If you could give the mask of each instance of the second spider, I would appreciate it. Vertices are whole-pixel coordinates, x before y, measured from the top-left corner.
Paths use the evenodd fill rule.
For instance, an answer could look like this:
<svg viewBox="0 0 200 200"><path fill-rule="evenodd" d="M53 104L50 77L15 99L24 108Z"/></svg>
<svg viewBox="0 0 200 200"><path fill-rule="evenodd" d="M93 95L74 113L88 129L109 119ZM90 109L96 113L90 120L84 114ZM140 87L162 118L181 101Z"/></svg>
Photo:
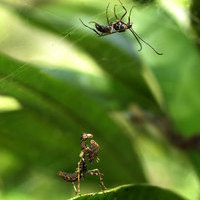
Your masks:
<svg viewBox="0 0 200 200"><path fill-rule="evenodd" d="M130 30L136 39L140 46L140 49L137 51L141 51L142 49L142 45L140 41L141 40L151 48L152 48L155 53L159 55L163 55L164 54L160 53L148 43L141 38L133 29L132 27L132 23L130 21L131 13L134 6L131 7L130 12L128 18L128 22L126 23L123 21L122 20L125 16L127 14L127 10L124 6L120 0L119 1L120 3L125 12L124 13L121 17L121 18L118 17L116 13L116 4L114 7L114 13L116 20L115 22L110 22L108 17L108 13L109 3L106 9L106 13L107 25L105 26L101 25L96 22L92 21L88 23L94 23L96 29L92 28L88 26L80 19L81 23L86 27L90 29L95 32L98 36L106 36L114 33L121 32L125 32L126 30Z"/></svg>

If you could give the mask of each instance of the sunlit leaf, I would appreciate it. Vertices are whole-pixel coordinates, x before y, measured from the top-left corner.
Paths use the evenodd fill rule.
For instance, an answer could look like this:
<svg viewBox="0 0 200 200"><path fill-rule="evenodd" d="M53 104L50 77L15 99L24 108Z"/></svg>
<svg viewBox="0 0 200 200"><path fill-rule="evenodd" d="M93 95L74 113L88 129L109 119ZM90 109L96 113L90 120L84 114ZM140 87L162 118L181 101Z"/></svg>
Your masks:
<svg viewBox="0 0 200 200"><path fill-rule="evenodd" d="M87 200L100 199L104 200L109 199L116 199L121 200L125 199L130 200L147 200L145 199L154 200L172 200L170 199L177 200L181 200L185 199L168 190L163 189L158 187L145 185L123 185L125 186L120 186L110 190L96 194L89 194L83 195L79 197L72 198L71 200Z"/></svg>

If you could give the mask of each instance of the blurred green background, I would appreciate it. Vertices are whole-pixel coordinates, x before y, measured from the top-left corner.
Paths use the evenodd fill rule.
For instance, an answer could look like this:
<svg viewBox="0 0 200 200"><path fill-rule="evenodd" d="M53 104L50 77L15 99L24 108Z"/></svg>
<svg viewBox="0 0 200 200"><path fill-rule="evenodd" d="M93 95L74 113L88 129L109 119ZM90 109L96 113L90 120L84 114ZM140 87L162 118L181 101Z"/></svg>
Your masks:
<svg viewBox="0 0 200 200"><path fill-rule="evenodd" d="M21 200L64 199L74 196L72 185L61 180L57 175L58 170L72 172L76 169L80 151L80 137L83 132L92 133L96 142L100 144L100 163L93 166L88 165L89 169L98 168L105 174L105 185L109 188L123 184L132 183L146 183L169 189L188 199L198 200L200 196L200 144L198 134L200 130L200 17L200 6L198 0L123 0L125 7L129 10L134 3L132 16L133 28L142 38L148 42L165 55L157 56L145 43L141 52L137 51L139 47L131 32L115 34L104 37L99 37L80 23L79 17L85 22L96 21L106 26L105 10L109 1L89 0L0 0L0 199L11 200ZM81 193L100 191L97 177L86 176L85 181L81 183ZM117 0L111 0L109 10L109 18L114 22L113 7L116 3L118 15L122 14L123 10Z"/></svg>

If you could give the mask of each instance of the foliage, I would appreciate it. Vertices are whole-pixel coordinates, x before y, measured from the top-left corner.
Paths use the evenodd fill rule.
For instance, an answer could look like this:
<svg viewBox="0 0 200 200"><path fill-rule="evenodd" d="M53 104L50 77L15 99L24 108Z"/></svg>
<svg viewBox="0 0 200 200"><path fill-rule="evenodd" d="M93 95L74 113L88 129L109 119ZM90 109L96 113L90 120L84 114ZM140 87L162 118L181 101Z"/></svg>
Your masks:
<svg viewBox="0 0 200 200"><path fill-rule="evenodd" d="M184 199L178 196L179 195L174 194L171 192L164 189L159 188L159 187L144 185L124 185L116 188L114 188L103 193L103 192L96 194L89 194L83 195L79 197L72 198L71 200L91 200L96 199L100 200L107 199L116 199L121 200L119 199L135 200L133 199L142 200L149 199L149 200L153 199L154 200L161 200L159 199L166 200L170 199L177 200L182 200Z"/></svg>
<svg viewBox="0 0 200 200"><path fill-rule="evenodd" d="M121 33L99 38L91 31L82 25L78 19L80 18L86 23L93 20L97 21L101 24L105 24L105 11L106 3L99 0L71 1L60 0L28 1L21 1L1 0L0 5L0 144L0 199L65 199L74 195L72 186L57 177L57 171L61 170L71 172L75 171L80 150L79 141L82 132L91 132L100 146L100 163L89 168L99 168L105 174L105 184L110 188L118 185L130 183L149 183L150 185L137 185L117 188L117 195L137 194L137 200L146 190L150 200L158 197L158 193L162 195L162 199L170 199L168 195L176 195L168 191L151 185L155 185L169 189L186 198L197 200L199 196L200 158L199 141L200 90L199 67L200 60L199 51L196 45L198 38L198 19L193 23L197 34L193 31L187 20L181 21L177 13L181 12L185 17L184 9L190 10L189 6L179 1L173 1L172 5L167 7L164 1L138 1L133 11L132 18L134 31L165 55L159 56L143 43L143 50L138 52L138 45L131 33ZM81 185L81 193L98 191L96 177L88 177ZM113 7L116 2L110 2L109 15L113 21ZM195 1L192 3L190 19L194 19ZM132 5L132 1L124 1L125 6L129 9ZM121 7L117 5L117 13L121 14ZM114 189L104 195L114 195ZM172 8L177 7L175 12Z"/></svg>

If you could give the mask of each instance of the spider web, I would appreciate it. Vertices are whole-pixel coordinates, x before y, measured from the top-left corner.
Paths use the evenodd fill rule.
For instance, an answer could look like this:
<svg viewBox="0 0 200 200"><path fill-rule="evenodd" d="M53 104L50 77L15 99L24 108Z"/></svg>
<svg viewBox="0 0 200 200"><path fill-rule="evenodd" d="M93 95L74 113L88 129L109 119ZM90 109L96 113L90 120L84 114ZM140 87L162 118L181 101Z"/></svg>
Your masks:
<svg viewBox="0 0 200 200"><path fill-rule="evenodd" d="M0 79L1 84L4 80L5 80L9 78L13 78L16 76L20 75L21 72L28 69L27 65L32 63L32 61L31 59L27 59L27 61L21 56L16 56L15 53L3 50L2 52L3 52L9 55L22 61L26 61L22 65L18 67L19 68L8 75ZM68 28L65 32L63 32L61 37L59 37L59 40L61 42L65 42L66 39L71 38L69 37L80 30L80 26L76 27L78 26L75 24L70 27L70 31ZM35 9L34 10L45 13L52 16L57 18L61 21L65 23L64 21L66 21L66 18L62 16L56 14L50 10L46 8L41 8L37 6L33 8ZM75 46L76 45L81 41L88 36L88 34L86 31L81 37L74 41L70 41L70 44ZM97 21L100 19L105 18L105 11L103 11L96 14L93 17L93 18L96 22ZM13 37L13 34L11 37L6 35L8 34L6 32L5 35L4 39L2 37L1 40L6 44L7 42L7 46L9 44L9 40L13 40L10 38ZM56 42L49 41L52 45L53 46L58 40L55 41ZM119 11L118 13L119 15L123 13L125 11ZM26 43L24 46L24 49L21 51L23 52L27 45ZM116 73L118 73L121 71L118 69L117 68ZM112 11L112 10L110 7L109 10L110 14ZM23 46L23 42L18 45ZM94 35L94 37L97 36L92 33L89 33ZM108 57L106 58L101 58L104 59L109 59ZM17 46L13 47L16 48L17 48ZM111 19L112 20L113 20L112 16ZM83 27L81 26L81 28L85 28ZM27 3L28 5L28 0ZM2 83L1 86L2 88Z"/></svg>
<svg viewBox="0 0 200 200"><path fill-rule="evenodd" d="M56 45L57 41L65 43L66 39L70 39L70 36L80 31L80 27L84 29L85 27L81 26L81 23L79 27L75 23L71 25L70 30L68 29L61 34L63 35L58 37L60 38L54 41L48 41L50 42L52 46ZM28 70L28 69L27 65L33 61L33 60L29 59L25 59L22 57L18 57L14 55L14 57L25 62L25 63L18 67L19 68L8 75L0 79L1 87L3 86L2 82L7 79L14 78L15 76L19 76L24 70ZM51 10L47 8L41 8L37 6L33 8L37 11L45 13L54 17L58 19L63 23L67 25L65 16L59 15ZM117 14L120 16L124 11L120 6L118 1L117 0L114 4L113 1L111 5L109 8L109 18L112 20L110 21L114 20L113 11L113 5L118 4L117 10ZM88 33L93 34L95 38L97 36L91 31L93 33L89 33L89 30L88 32L84 32L81 36L74 41L70 41L70 45L74 46L78 45L80 41L81 41L88 36ZM105 11L106 10L103 11L93 15L93 20L98 21L103 18L106 25ZM122 72L121 71L121 70L125 70L126 66L123 66L123 67L115 69L113 72L113 74ZM147 4L142 8L143 12L145 12L151 5L152 4ZM115 38L120 37L119 40L118 39L114 39L114 43L115 42L118 43L118 41L124 39L123 37L119 36L114 36ZM177 26L170 24L167 25L172 27L170 28L177 29ZM113 37L108 37L103 39L109 40L113 40ZM160 6L157 6L157 11L159 14L160 10ZM126 42L123 42L119 44L123 48L123 44ZM108 57L103 57L102 60L105 59L105 60L110 58ZM198 21L198 19L194 17L193 16L194 20ZM128 42L131 40L125 40L124 41ZM134 51L129 52L134 54ZM6 40L8 41L11 39L9 38ZM106 3L104 7L108 6L107 5ZM28 0L26 3L29 4ZM48 65L48 63L46 64L43 65ZM23 43L19 45L23 45ZM26 46L24 47L27 47L27 43ZM121 59L122 57L118 58ZM38 63L37 61L36 66ZM55 50L56 52L56 47Z"/></svg>

